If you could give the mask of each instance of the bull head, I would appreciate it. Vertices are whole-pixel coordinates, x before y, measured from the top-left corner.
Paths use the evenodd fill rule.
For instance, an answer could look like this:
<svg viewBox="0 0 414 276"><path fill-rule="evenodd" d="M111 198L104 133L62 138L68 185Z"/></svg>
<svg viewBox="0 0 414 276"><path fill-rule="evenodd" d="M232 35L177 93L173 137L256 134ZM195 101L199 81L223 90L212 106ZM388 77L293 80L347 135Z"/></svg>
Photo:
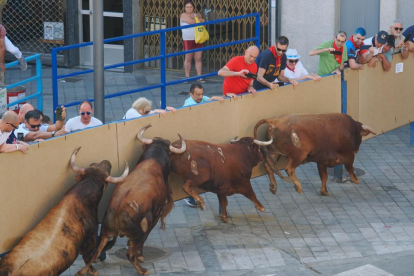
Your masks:
<svg viewBox="0 0 414 276"><path fill-rule="evenodd" d="M127 176L129 172L129 168L128 164L126 160L124 160L125 162L125 169L123 174L119 177L114 177L110 176L106 177L105 181L111 183L118 183L124 180ZM80 168L75 165L75 157L81 147L80 147L74 151L71 157L71 159L70 164L73 171L78 174L83 175L85 174L86 169L84 168Z"/></svg>
<svg viewBox="0 0 414 276"><path fill-rule="evenodd" d="M147 129L152 126L152 124L148 124L148 125L144 127L138 132L137 137L141 143L148 144L148 145L152 143L154 141L151 139L147 139L142 136L146 129ZM182 145L180 149L174 147L170 144L169 148L171 152L175 153L176 154L180 154L186 151L186 144L184 140L179 133L178 135L181 141Z"/></svg>
<svg viewBox="0 0 414 276"><path fill-rule="evenodd" d="M266 146L272 144L273 140L273 137L271 137L271 140L267 141L262 141L254 139L254 141L253 142L258 145L261 146ZM237 136L231 140L230 143L234 143L238 141L237 138L239 137Z"/></svg>

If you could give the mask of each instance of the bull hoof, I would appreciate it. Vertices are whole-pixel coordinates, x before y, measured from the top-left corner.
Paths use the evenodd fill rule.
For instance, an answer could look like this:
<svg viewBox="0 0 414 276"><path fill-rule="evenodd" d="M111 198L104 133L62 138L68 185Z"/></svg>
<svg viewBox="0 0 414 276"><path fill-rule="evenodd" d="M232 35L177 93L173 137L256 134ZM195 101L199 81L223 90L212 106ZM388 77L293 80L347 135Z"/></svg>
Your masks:
<svg viewBox="0 0 414 276"><path fill-rule="evenodd" d="M150 275L151 274L149 270L145 268L142 268L142 274L140 275Z"/></svg>
<svg viewBox="0 0 414 276"><path fill-rule="evenodd" d="M221 215L221 219L224 223L228 223L228 219L229 220L227 216L225 216Z"/></svg>
<svg viewBox="0 0 414 276"><path fill-rule="evenodd" d="M270 192L274 194L276 194L277 190L277 189L274 185L273 187L270 183L269 188Z"/></svg>
<svg viewBox="0 0 414 276"><path fill-rule="evenodd" d="M325 191L321 190L320 193L322 196L328 196L329 195L328 191Z"/></svg>
<svg viewBox="0 0 414 276"><path fill-rule="evenodd" d="M299 192L297 193L302 194L303 190L302 192L302 188L297 188L295 187L296 192Z"/></svg>
<svg viewBox="0 0 414 276"><path fill-rule="evenodd" d="M360 184L360 181L357 179L351 179L351 182L355 184Z"/></svg>
<svg viewBox="0 0 414 276"><path fill-rule="evenodd" d="M265 212L265 208L262 206L256 206L256 209L260 211L261 212Z"/></svg>

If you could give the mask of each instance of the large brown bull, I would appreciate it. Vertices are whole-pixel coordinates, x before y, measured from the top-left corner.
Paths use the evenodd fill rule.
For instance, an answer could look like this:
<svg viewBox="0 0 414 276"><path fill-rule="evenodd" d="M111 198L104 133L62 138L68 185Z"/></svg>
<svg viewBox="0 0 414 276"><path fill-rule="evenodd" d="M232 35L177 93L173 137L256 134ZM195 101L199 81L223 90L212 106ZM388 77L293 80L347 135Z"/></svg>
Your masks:
<svg viewBox="0 0 414 276"><path fill-rule="evenodd" d="M129 248L127 253L127 257L140 275L147 275L151 273L145 268L141 267L138 261L143 261L142 250L144 244L148 236L161 217L161 229L165 228L164 218L169 214L173 207L173 202L171 189L168 180L170 169L170 163L169 156L171 152L178 155L186 150L186 145L184 141L180 136L182 143L182 149L177 149L170 145L170 141L159 138L147 139L142 137L143 132L152 125L148 125L139 132L137 136L140 141L144 143L143 147L144 151L141 156L136 167L123 182L116 186L112 194L109 206L102 225L99 244L90 261L87 265L76 274L77 276L84 275L88 270L93 261L99 256L102 250L107 251L115 244L118 235L128 237L128 242Z"/></svg>
<svg viewBox="0 0 414 276"><path fill-rule="evenodd" d="M349 116L345 114L334 113L332 114L318 114L286 115L276 118L259 120L254 129L254 137L257 138L257 130L260 125L268 123L267 138L273 137L274 141L270 147L261 147L264 157L265 165L270 181L270 191L276 193L277 189L277 185L273 172L283 179L293 182L298 193L302 193L302 186L295 173L295 169L304 162L316 162L322 183L320 193L326 197L328 194L326 183L328 178L327 173L327 167L332 167L343 164L350 175L351 182L358 184L359 180L354 173L353 162L362 141L362 136L366 136L371 133L375 135L375 131L363 124L354 120ZM277 168L277 161L281 155L288 157L288 163L285 169L290 179L287 179L281 175Z"/></svg>
<svg viewBox="0 0 414 276"><path fill-rule="evenodd" d="M110 176L111 165L109 161L105 160L99 163L93 163L87 168L78 168L75 164L75 156L79 149L73 153L70 164L73 171L79 174L77 178L78 182L66 192L62 199L34 229L25 235L17 246L8 254L0 260L0 275L17 276L32 276L59 275L70 267L76 259L80 252L86 264L95 248L98 228L98 205L108 182L117 183L123 180L128 175L128 167L127 163L123 176L115 178ZM91 266L88 272L92 274L97 271Z"/></svg>
<svg viewBox="0 0 414 276"><path fill-rule="evenodd" d="M205 205L204 199L195 192L193 188L198 187L206 191L212 192L217 194L222 210L221 218L224 222L228 221L226 208L228 204L227 197L237 193L241 194L251 200L259 211L265 211L264 207L258 200L252 188L250 180L252 173L252 169L263 159L259 150L259 145L265 146L273 141L265 142L257 141L250 137L244 137L238 141L232 140L230 144L213 144L201 141L191 140L186 140L187 148L186 152L182 155L171 155L171 170L183 178L185 182L183 190L197 201L198 206L204 211ZM172 144L178 147L178 140Z"/></svg>

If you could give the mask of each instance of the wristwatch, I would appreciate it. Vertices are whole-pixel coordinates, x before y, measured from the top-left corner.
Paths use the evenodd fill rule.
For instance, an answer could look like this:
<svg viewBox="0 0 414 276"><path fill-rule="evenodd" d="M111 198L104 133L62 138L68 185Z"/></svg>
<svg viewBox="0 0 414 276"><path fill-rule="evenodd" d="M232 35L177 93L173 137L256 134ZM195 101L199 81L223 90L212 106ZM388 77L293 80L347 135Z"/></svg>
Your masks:
<svg viewBox="0 0 414 276"><path fill-rule="evenodd" d="M55 135L55 131L52 131L51 133L53 138Z"/></svg>

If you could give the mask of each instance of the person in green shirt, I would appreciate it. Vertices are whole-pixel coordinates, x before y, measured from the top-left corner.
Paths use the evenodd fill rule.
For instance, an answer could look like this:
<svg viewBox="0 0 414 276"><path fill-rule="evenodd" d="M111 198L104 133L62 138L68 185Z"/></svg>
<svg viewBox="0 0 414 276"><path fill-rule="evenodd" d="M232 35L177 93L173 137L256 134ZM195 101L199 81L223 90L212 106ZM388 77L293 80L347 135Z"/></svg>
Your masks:
<svg viewBox="0 0 414 276"><path fill-rule="evenodd" d="M324 42L320 45L314 49L309 52L309 56L319 55L318 75L325 75L333 73L336 74L341 75L341 71L344 66L344 62L348 61L347 50L345 43L347 38L347 34L343 31L339 31L334 39Z"/></svg>

